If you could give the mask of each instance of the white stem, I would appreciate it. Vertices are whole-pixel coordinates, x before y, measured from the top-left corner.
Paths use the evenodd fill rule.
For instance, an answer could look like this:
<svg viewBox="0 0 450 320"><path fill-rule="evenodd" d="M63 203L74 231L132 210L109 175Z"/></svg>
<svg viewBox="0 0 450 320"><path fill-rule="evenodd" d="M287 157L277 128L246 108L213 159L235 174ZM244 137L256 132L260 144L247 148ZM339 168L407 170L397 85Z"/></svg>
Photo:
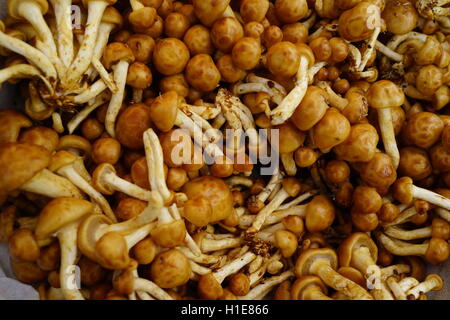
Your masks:
<svg viewBox="0 0 450 320"><path fill-rule="evenodd" d="M163 155L162 148L157 135L152 129L148 129L144 134L143 138L147 162L148 170L148 176L150 184L152 190L160 192L164 202L168 202L172 197L171 193L167 188L165 176L164 171L164 160Z"/></svg>
<svg viewBox="0 0 450 320"><path fill-rule="evenodd" d="M344 98L343 98L334 92L334 90L330 87L329 83L324 81L320 81L317 85L321 88L325 90L327 93L329 98L329 102L331 106L343 111L344 109L348 104L348 100Z"/></svg>
<svg viewBox="0 0 450 320"><path fill-rule="evenodd" d="M396 279L396 277L389 277L386 281L387 284L394 295L396 300L407 300L405 292L402 290L398 283Z"/></svg>
<svg viewBox="0 0 450 320"><path fill-rule="evenodd" d="M255 232L259 231L261 227L262 227L266 220L272 213L274 211L288 198L289 198L289 194L282 188L275 196L273 200L268 203L264 208L259 211L252 225L248 230L248 232Z"/></svg>
<svg viewBox="0 0 450 320"><path fill-rule="evenodd" d="M218 282L219 284L223 282L226 277L237 272L256 258L256 255L250 252L247 252L242 256L232 261L216 271L212 273L215 278Z"/></svg>
<svg viewBox="0 0 450 320"><path fill-rule="evenodd" d="M200 246L202 251L205 252L217 251L219 250L233 248L239 247L243 242L242 238L241 237L238 237L234 238L229 238L217 240L210 239L204 238L201 242Z"/></svg>
<svg viewBox="0 0 450 320"><path fill-rule="evenodd" d="M57 78L56 70L52 63L50 62L49 58L40 51L20 40L0 32L0 45L11 51L23 56L28 60L35 66L41 70L50 82L54 82Z"/></svg>
<svg viewBox="0 0 450 320"><path fill-rule="evenodd" d="M135 278L133 283L133 287L134 291L143 291L160 300L173 300L173 298L167 293L162 289L156 285L156 284L149 280L141 278Z"/></svg>
<svg viewBox="0 0 450 320"><path fill-rule="evenodd" d="M129 64L127 61L122 60L117 63L113 68L114 72L114 80L117 86L118 91L112 94L110 103L107 110L105 121L105 128L107 132L111 137L115 137L115 125L116 119L122 105L124 97L125 91L126 81Z"/></svg>
<svg viewBox="0 0 450 320"><path fill-rule="evenodd" d="M59 231L57 235L59 240L61 251L60 279L60 283L62 291L66 300L84 300L84 297L76 286L75 270L75 265L77 257L77 226L78 222L68 226Z"/></svg>
<svg viewBox="0 0 450 320"><path fill-rule="evenodd" d="M386 152L391 158L393 164L395 168L397 168L400 160L400 156L395 137L394 126L393 128L392 112L390 108L385 108L381 109L377 109L378 117L379 124L382 135L383 144Z"/></svg>
<svg viewBox="0 0 450 320"><path fill-rule="evenodd" d="M121 178L114 174L107 174L105 177L105 183L109 184L112 188L116 190L126 194L132 197L145 201L149 201L152 197L151 191L142 188Z"/></svg>
<svg viewBox="0 0 450 320"><path fill-rule="evenodd" d="M83 197L79 190L67 179L59 176L46 169L43 169L32 178L20 187L21 190L42 195L50 198L71 197L82 199Z"/></svg>
<svg viewBox="0 0 450 320"><path fill-rule="evenodd" d="M358 71L363 71L372 55L373 50L374 50L377 39L381 31L381 27L376 27L373 32L369 41L367 44L367 48L363 55L361 63L358 68Z"/></svg>
<svg viewBox="0 0 450 320"><path fill-rule="evenodd" d="M431 226L412 230L406 230L396 226L392 226L385 229L384 232L386 234L397 239L404 240L413 240L418 239L427 238L431 237L432 231L432 230Z"/></svg>
<svg viewBox="0 0 450 320"><path fill-rule="evenodd" d="M108 72L98 58L94 57L93 57L91 62L93 67L94 67L104 82L111 91L113 93L117 93L118 89L114 81Z"/></svg>
<svg viewBox="0 0 450 320"><path fill-rule="evenodd" d="M67 128L69 132L69 134L72 134L83 121L96 109L100 106L107 102L109 99L109 95L101 94L94 99L90 101L90 103L75 115L67 124Z"/></svg>
<svg viewBox="0 0 450 320"><path fill-rule="evenodd" d="M103 196L103 195L93 188L86 180L82 178L74 168L70 165L58 169L58 173L62 175L68 179L77 187L84 192L94 200L100 207L106 216L112 220L116 224L117 220L107 200Z"/></svg>
<svg viewBox="0 0 450 320"><path fill-rule="evenodd" d="M83 74L88 68L91 62L95 45L97 38L98 29L104 12L109 2L99 0L88 1L88 15L83 41L75 58L62 81L65 88L68 89L74 86L79 79L81 79ZM126 78L126 71L125 76Z"/></svg>
<svg viewBox="0 0 450 320"><path fill-rule="evenodd" d="M388 251L396 255L402 256L413 255L424 256L428 248L428 244L413 244L399 240L391 238L382 233L378 234L378 239Z"/></svg>
<svg viewBox="0 0 450 320"><path fill-rule="evenodd" d="M41 76L41 72L38 69L31 65L27 64L18 64L0 70L0 87L4 81L11 80L27 78L37 77Z"/></svg>
<svg viewBox="0 0 450 320"><path fill-rule="evenodd" d="M404 57L396 52L392 50L379 41L376 41L375 46L376 49L380 52L386 56L390 59L397 62L402 62Z"/></svg>
<svg viewBox="0 0 450 320"><path fill-rule="evenodd" d="M412 185L412 193L414 198L424 200L429 202L435 205L443 208L447 210L450 210L450 199L447 198L441 195L426 189L422 188Z"/></svg>
<svg viewBox="0 0 450 320"><path fill-rule="evenodd" d="M269 292L277 285L295 275L292 271L287 271L277 276L272 277L265 280L261 283L250 290L247 294L248 295L238 297L239 300L254 300L259 297L264 296Z"/></svg>
<svg viewBox="0 0 450 320"><path fill-rule="evenodd" d="M72 62L74 56L73 37L72 29L71 8L71 0L51 0L52 5L54 8L58 35L57 38L58 52L62 62L68 68Z"/></svg>
<svg viewBox="0 0 450 320"><path fill-rule="evenodd" d="M272 125L276 125L281 124L291 117L297 107L301 102L306 92L308 85L308 60L305 56L301 56L300 61L299 68L297 74L296 86L294 88L283 100L275 109L271 111L271 121Z"/></svg>
<svg viewBox="0 0 450 320"><path fill-rule="evenodd" d="M76 96L73 97L73 102L76 104L82 104L86 103L95 98L107 88L107 87L105 83L102 79L99 79L88 88L81 93Z"/></svg>

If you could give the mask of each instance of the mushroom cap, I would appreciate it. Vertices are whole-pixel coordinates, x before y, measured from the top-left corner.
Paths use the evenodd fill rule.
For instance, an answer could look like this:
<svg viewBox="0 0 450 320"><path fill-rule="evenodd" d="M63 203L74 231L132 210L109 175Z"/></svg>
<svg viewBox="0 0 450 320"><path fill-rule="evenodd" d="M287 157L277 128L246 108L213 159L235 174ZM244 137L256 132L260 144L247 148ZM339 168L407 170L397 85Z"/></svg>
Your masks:
<svg viewBox="0 0 450 320"><path fill-rule="evenodd" d="M230 3L231 0L193 0L192 3L194 7L195 14L200 21L201 21L203 25L210 27L216 19L221 18L222 14Z"/></svg>
<svg viewBox="0 0 450 320"><path fill-rule="evenodd" d="M166 92L154 99L150 107L150 115L153 122L158 129L164 132L167 132L171 130L175 123L178 111L179 97L176 91L171 90L171 91Z"/></svg>
<svg viewBox="0 0 450 320"><path fill-rule="evenodd" d="M431 290L434 291L438 291L442 289L443 287L443 281L441 277L437 274L430 274L426 277L425 281L433 279L438 283L437 287L435 287Z"/></svg>
<svg viewBox="0 0 450 320"><path fill-rule="evenodd" d="M107 23L115 25L114 30L120 29L122 27L123 23L123 18L119 11L113 7L111 6L110 6L106 8L102 17L102 23Z"/></svg>
<svg viewBox="0 0 450 320"><path fill-rule="evenodd" d="M231 191L223 180L210 176L202 176L186 183L183 187L182 191L186 194L189 199L194 199L201 196L210 201L212 210L211 223L213 223L227 218L234 210Z"/></svg>
<svg viewBox="0 0 450 320"><path fill-rule="evenodd" d="M56 150L60 150L75 149L80 150L87 154L90 154L91 150L91 145L89 141L85 138L81 136L77 135L63 135L59 140L58 146L57 146Z"/></svg>
<svg viewBox="0 0 450 320"><path fill-rule="evenodd" d="M37 240L49 238L53 233L66 226L79 220L93 211L94 205L90 202L85 200L73 198L57 198L49 202L42 210L39 216L35 232Z"/></svg>
<svg viewBox="0 0 450 320"><path fill-rule="evenodd" d="M0 144L7 143L17 142L17 141L21 128L27 127L31 127L32 123L27 116L16 110L12 109L4 109L0 111L0 126L2 129L0 133Z"/></svg>
<svg viewBox="0 0 450 320"><path fill-rule="evenodd" d="M63 150L57 152L52 156L51 161L48 167L49 170L54 172L60 169L61 168L71 164L76 161L78 157L71 153Z"/></svg>
<svg viewBox="0 0 450 320"><path fill-rule="evenodd" d="M318 276L310 275L304 275L306 276L302 276L295 280L291 287L291 297L295 300L302 300L301 298L304 290L308 288L313 286L315 287L319 287L321 291L326 295L328 290L327 287L323 282Z"/></svg>
<svg viewBox="0 0 450 320"><path fill-rule="evenodd" d="M124 109L124 111L119 114L116 124L116 139L125 147L131 149L139 149L143 148L143 133L152 126L150 111L150 108L146 105L142 103L135 103Z"/></svg>
<svg viewBox="0 0 450 320"><path fill-rule="evenodd" d="M412 190L413 180L409 177L400 177L392 186L392 192L394 199L395 199L404 204L408 204L412 202L413 201L413 197Z"/></svg>
<svg viewBox="0 0 450 320"><path fill-rule="evenodd" d="M352 162L366 162L371 160L375 154L376 148L379 141L379 137L377 132L375 128L370 124L366 123L356 124L351 127L349 135L345 141L334 147L334 151L339 159Z"/></svg>
<svg viewBox="0 0 450 320"><path fill-rule="evenodd" d="M82 254L92 260L97 260L97 257L95 248L97 240L98 240L97 233L101 226L104 226L112 224L112 221L106 216L102 214L93 214L84 218L78 228L77 237L77 245Z"/></svg>
<svg viewBox="0 0 450 320"><path fill-rule="evenodd" d="M47 0L33 0L29 1L17 0L9 0L7 1L8 7L8 11L9 15L15 19L21 20L25 19L20 15L18 8L19 10L20 4L21 4L25 2L29 2L33 3L38 6L44 16L47 12L49 7Z"/></svg>
<svg viewBox="0 0 450 320"><path fill-rule="evenodd" d="M333 269L337 269L338 263L338 258L335 252L330 248L314 248L306 250L300 254L296 261L295 266L295 273L296 277L300 277L305 275L309 275L311 274L310 270L311 266L316 259L324 259L328 261Z"/></svg>
<svg viewBox="0 0 450 320"><path fill-rule="evenodd" d="M340 245L338 250L339 260L339 265L345 267L351 266L351 263L354 250L364 246L368 248L370 252L372 258L375 263L377 261L378 253L378 249L376 245L372 239L365 233L361 232L356 232L351 235L344 240Z"/></svg>
<svg viewBox="0 0 450 320"><path fill-rule="evenodd" d="M135 60L133 53L129 46L123 43L119 42L113 42L108 44L104 51L103 56L103 61L106 68L109 69L114 65L120 61L124 60L130 63Z"/></svg>
<svg viewBox="0 0 450 320"><path fill-rule="evenodd" d="M50 128L42 126L34 126L25 130L19 135L18 142L28 143L41 146L45 148L50 152L53 152L57 147L59 143L59 137L58 133L54 130Z"/></svg>
<svg viewBox="0 0 450 320"><path fill-rule="evenodd" d="M368 102L370 106L376 109L388 108L401 106L404 102L405 98L404 94L400 87L394 83L388 80L381 80L372 84L367 92L367 96Z"/></svg>
<svg viewBox="0 0 450 320"><path fill-rule="evenodd" d="M115 190L111 188L106 184L104 180L104 176L110 173L115 174L116 174L116 170L115 169L111 164L107 163L103 163L99 165L98 165L94 171L92 175L92 183L95 189L96 189L100 192L107 195L111 195L113 194Z"/></svg>
<svg viewBox="0 0 450 320"><path fill-rule="evenodd" d="M450 247L447 241L439 238L431 238L428 244L428 248L425 254L425 260L430 263L436 265L440 264L446 261L448 258L450 254Z"/></svg>
<svg viewBox="0 0 450 320"><path fill-rule="evenodd" d="M8 143L0 146L0 170L2 173L0 179L0 194L6 194L21 187L26 182L50 164L50 153L44 148L39 146L23 143Z"/></svg>
<svg viewBox="0 0 450 320"><path fill-rule="evenodd" d="M173 288L185 284L189 279L191 273L191 269L188 258L180 251L176 249L172 249L165 251L158 254L150 266L150 274L151 278L156 284L162 288Z"/></svg>
<svg viewBox="0 0 450 320"><path fill-rule="evenodd" d="M147 65L138 61L134 61L129 67L126 84L136 89L144 89L148 88L151 84L153 79L151 70Z"/></svg>

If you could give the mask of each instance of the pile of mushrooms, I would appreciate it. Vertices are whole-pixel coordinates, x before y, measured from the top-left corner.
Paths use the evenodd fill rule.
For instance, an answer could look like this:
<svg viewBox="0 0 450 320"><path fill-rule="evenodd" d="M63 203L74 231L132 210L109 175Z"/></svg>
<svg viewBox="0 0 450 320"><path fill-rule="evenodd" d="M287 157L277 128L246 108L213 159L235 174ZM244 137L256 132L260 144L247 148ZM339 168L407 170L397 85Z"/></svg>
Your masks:
<svg viewBox="0 0 450 320"><path fill-rule="evenodd" d="M8 15L0 24L0 85L10 83L24 99L23 108L4 107L0 111L0 241L8 245L12 269L18 281L35 286L41 299L172 300L176 299L407 300L427 299L427 293L443 289L441 276L427 273L427 266L444 264L450 255L450 112L450 8L445 1L407 0L90 0L86 1L8 0Z"/></svg>

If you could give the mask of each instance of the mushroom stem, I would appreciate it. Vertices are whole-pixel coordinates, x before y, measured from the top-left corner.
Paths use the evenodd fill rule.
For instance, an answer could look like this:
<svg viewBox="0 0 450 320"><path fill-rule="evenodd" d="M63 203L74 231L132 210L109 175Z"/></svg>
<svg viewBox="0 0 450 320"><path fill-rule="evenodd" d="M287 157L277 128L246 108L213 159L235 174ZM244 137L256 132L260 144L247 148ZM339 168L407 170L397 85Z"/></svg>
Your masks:
<svg viewBox="0 0 450 320"><path fill-rule="evenodd" d="M397 239L404 240L412 240L426 238L431 237L432 233L432 229L431 226L427 227L420 228L413 230L406 230L396 226L393 226L385 228L384 233L387 235Z"/></svg>
<svg viewBox="0 0 450 320"><path fill-rule="evenodd" d="M374 289L370 291L370 292L375 299L376 300L394 300L394 298L387 286L385 282L386 281L380 281L379 284L379 288Z"/></svg>
<svg viewBox="0 0 450 320"><path fill-rule="evenodd" d="M219 284L223 282L226 277L237 272L256 258L255 254L251 252L247 252L242 256L232 261L216 271L212 273L215 278L218 282Z"/></svg>
<svg viewBox="0 0 450 320"><path fill-rule="evenodd" d="M272 125L278 125L283 123L292 116L293 113L302 100L306 92L308 85L308 67L309 63L307 58L303 54L300 58L300 62L296 77L296 85L283 100L275 109L271 111L271 121Z"/></svg>
<svg viewBox="0 0 450 320"><path fill-rule="evenodd" d="M358 67L357 71L363 71L372 55L373 50L375 49L375 46L379 33L380 35L381 29L378 25L374 30L368 43L367 42L367 47L368 47L364 53L361 63Z"/></svg>
<svg viewBox="0 0 450 320"><path fill-rule="evenodd" d="M142 278L134 278L132 284L132 290L135 291L141 291L151 295L152 296L159 300L173 300L173 298L166 292L158 286L153 282L149 280Z"/></svg>
<svg viewBox="0 0 450 320"><path fill-rule="evenodd" d="M426 244L412 244L401 240L393 239L380 232L377 237L378 239L388 251L396 255L403 256L413 255L424 256L428 249L429 245L425 243Z"/></svg>
<svg viewBox="0 0 450 320"><path fill-rule="evenodd" d="M344 294L352 299L363 300L373 300L373 297L364 289L358 285L354 282L336 272L332 267L327 259L320 258L311 263L311 273L318 276L329 286L335 289L335 290L343 292Z"/></svg>
<svg viewBox="0 0 450 320"><path fill-rule="evenodd" d="M176 249L180 250L183 254L185 254L188 259L201 264L213 264L217 263L221 260L223 260L223 257L215 255L207 255L203 253L201 253L198 255L194 254L189 248L183 247L177 247Z"/></svg>
<svg viewBox="0 0 450 320"><path fill-rule="evenodd" d="M114 73L114 80L117 86L117 92L112 94L110 103L107 110L105 121L105 128L107 132L111 137L115 137L115 122L123 102L125 91L126 82L129 64L127 61L121 60L113 67Z"/></svg>
<svg viewBox="0 0 450 320"><path fill-rule="evenodd" d="M416 214L417 212L415 208L413 207L411 207L407 209L402 211L398 217L391 222L390 223L386 223L381 226L385 227L388 227L398 225L406 222L410 220L410 218Z"/></svg>
<svg viewBox="0 0 450 320"><path fill-rule="evenodd" d="M436 274L432 274L427 277L426 280L420 283L408 291L407 292L406 294L409 299L413 298L414 299L418 299L420 295L421 294L426 293L430 291L435 290L441 287L442 287L442 279Z"/></svg>
<svg viewBox="0 0 450 320"><path fill-rule="evenodd" d="M54 9L56 21L57 31L57 43L59 56L63 64L68 68L72 62L74 56L73 39L72 27L71 10L71 0L50 0Z"/></svg>
<svg viewBox="0 0 450 320"><path fill-rule="evenodd" d="M297 172L297 168L296 164L294 160L294 153L292 152L288 153L281 153L280 155L281 161L286 172L288 176L295 176Z"/></svg>
<svg viewBox="0 0 450 320"><path fill-rule="evenodd" d="M44 44L43 51L53 63L60 77L64 75L66 69L59 58L57 52L56 46L51 32L42 14L42 12L36 2L32 1L21 1L17 9L19 15L26 19L33 27L36 31L39 39Z"/></svg>
<svg viewBox="0 0 450 320"><path fill-rule="evenodd" d="M404 57L400 54L391 49L379 41L376 41L375 46L376 49L380 52L386 56L390 59L397 62L402 62Z"/></svg>
<svg viewBox="0 0 450 320"><path fill-rule="evenodd" d="M46 196L51 198L70 197L81 199L84 198L77 187L73 185L70 181L65 178L59 176L46 169L39 172L32 178L20 187L21 190L29 192Z"/></svg>
<svg viewBox="0 0 450 320"><path fill-rule="evenodd" d="M281 188L276 194L274 198L262 209L258 213L252 225L247 231L247 232L251 233L259 231L265 222L268 217L288 198L289 198L289 194L283 189L285 188Z"/></svg>
<svg viewBox="0 0 450 320"><path fill-rule="evenodd" d="M100 207L107 217L111 219L114 223L118 222L107 200L103 196L103 195L93 188L75 169L72 165L68 165L61 168L57 170L57 173L62 175L70 181L77 187L84 192L96 202Z"/></svg>
<svg viewBox="0 0 450 320"><path fill-rule="evenodd" d="M392 277L387 278L386 282L388 286L394 295L396 300L407 300L405 292L402 290L395 276L390 276Z"/></svg>
<svg viewBox="0 0 450 320"><path fill-rule="evenodd" d="M60 285L65 299L70 300L85 300L79 289L81 288L76 288L76 283L74 283L75 277L74 273L75 271L75 265L77 257L77 227L80 222L76 222L69 225L58 231L57 236L60 243L61 253L60 276Z"/></svg>
<svg viewBox="0 0 450 320"><path fill-rule="evenodd" d="M450 212L448 210L441 208L436 208L435 211L439 216L448 222L450 222Z"/></svg>
<svg viewBox="0 0 450 320"><path fill-rule="evenodd" d="M25 78L40 77L41 75L40 71L38 69L31 65L27 64L18 64L0 70L0 85L1 87L2 83L10 79L20 79Z"/></svg>
<svg viewBox="0 0 450 320"><path fill-rule="evenodd" d="M207 104L199 106L196 105L182 104L182 106L186 107L189 111L195 113L203 118L203 119L208 120L214 119L219 115L221 111L219 107L218 107L214 104Z"/></svg>
<svg viewBox="0 0 450 320"><path fill-rule="evenodd" d="M186 232L185 239L186 244L189 249L197 256L202 254L201 250L197 244L193 239L188 232ZM169 210L175 220L179 220L182 219L182 218L179 212L176 204L172 204L174 205L170 206Z"/></svg>
<svg viewBox="0 0 450 320"><path fill-rule="evenodd" d="M7 48L7 49L25 57L28 60L35 66L41 70L49 81L52 82L57 79L57 74L55 68L47 56L40 51L20 40L6 34L0 31L0 46Z"/></svg>
<svg viewBox="0 0 450 320"><path fill-rule="evenodd" d="M443 208L447 210L450 210L450 199L447 198L441 195L426 189L412 185L412 192L413 198L424 200L430 203Z"/></svg>
<svg viewBox="0 0 450 320"><path fill-rule="evenodd" d="M336 108L342 111L346 107L348 103L347 99L343 98L334 92L334 91L330 86L328 82L324 81L320 81L317 85L328 93L329 102L331 106Z"/></svg>
<svg viewBox="0 0 450 320"><path fill-rule="evenodd" d="M390 276L395 275L399 275L403 274L408 273L411 271L411 267L409 265L405 264L395 264L397 265L393 265L383 268L381 268L381 281L383 282Z"/></svg>
<svg viewBox="0 0 450 320"><path fill-rule="evenodd" d="M73 97L73 102L76 104L82 104L86 103L95 98L107 88L106 84L105 83L102 79L99 79L88 88L81 93Z"/></svg>
<svg viewBox="0 0 450 320"><path fill-rule="evenodd" d="M296 206L299 204L317 194L317 190L312 190L307 192L306 192L292 200L292 201L286 203L280 206L276 212L272 215L278 216L279 215L283 215L283 218L285 213L281 214L282 213L276 213L279 211L287 209L292 209L296 212L298 209L302 210L303 206ZM303 217L303 212L298 212L299 213L291 213Z"/></svg>
<svg viewBox="0 0 450 320"><path fill-rule="evenodd" d="M209 252L239 247L243 242L242 238L241 237L237 237L235 238L228 238L216 240L214 239L210 239L204 238L201 242L200 246L202 251L205 252Z"/></svg>
<svg viewBox="0 0 450 320"><path fill-rule="evenodd" d="M391 157L394 167L397 168L400 160L400 156L395 137L394 126L393 128L392 112L390 108L384 108L380 109L377 109L379 125L380 127L383 142L386 153Z"/></svg>
<svg viewBox="0 0 450 320"><path fill-rule="evenodd" d="M69 132L69 134L72 134L77 128L89 115L91 113L100 106L107 102L109 99L110 94L101 94L96 97L96 98L91 100L86 107L85 107L74 116L67 124L67 128Z"/></svg>
<svg viewBox="0 0 450 320"><path fill-rule="evenodd" d="M413 277L406 277L399 281L398 283L401 289L405 292L409 291L410 289L418 285L419 285L419 281Z"/></svg>
<svg viewBox="0 0 450 320"><path fill-rule="evenodd" d="M105 10L108 5L107 1L98 0L88 1L88 15L83 40L77 55L67 71L62 81L64 89L70 89L75 86L76 82L80 80L83 74L88 68L91 62L96 41L100 22ZM125 79L127 73L125 69Z"/></svg>
<svg viewBox="0 0 450 320"><path fill-rule="evenodd" d="M100 76L103 81L110 90L112 93L116 93L118 90L116 84L108 72L98 58L94 57L93 57L91 62L93 67L94 67Z"/></svg>
<svg viewBox="0 0 450 320"><path fill-rule="evenodd" d="M146 157L148 169L148 176L150 184L152 190L160 192L161 196L163 197L163 201L167 203L173 199L173 195L167 187L166 182L164 171L164 160L163 155L162 148L157 135L152 129L148 129L144 134L143 138Z"/></svg>
<svg viewBox="0 0 450 320"><path fill-rule="evenodd" d="M114 24L106 23L102 22L99 27L96 44L95 45L94 52L92 57L92 61L96 60L100 61L105 48L106 48L109 38L109 36L114 28ZM93 80L95 76L95 73L93 68L91 67L87 72L90 79ZM111 78L111 75L107 77Z"/></svg>
<svg viewBox="0 0 450 320"><path fill-rule="evenodd" d="M281 274L264 280L264 281L253 288L244 296L240 296L238 300L255 300L260 297L262 298L265 296L277 285L295 275L292 271L286 271Z"/></svg>
<svg viewBox="0 0 450 320"><path fill-rule="evenodd" d="M119 177L113 173L107 173L104 177L106 183L116 190L124 193L130 196L144 201L148 201L152 196L151 191L142 188Z"/></svg>

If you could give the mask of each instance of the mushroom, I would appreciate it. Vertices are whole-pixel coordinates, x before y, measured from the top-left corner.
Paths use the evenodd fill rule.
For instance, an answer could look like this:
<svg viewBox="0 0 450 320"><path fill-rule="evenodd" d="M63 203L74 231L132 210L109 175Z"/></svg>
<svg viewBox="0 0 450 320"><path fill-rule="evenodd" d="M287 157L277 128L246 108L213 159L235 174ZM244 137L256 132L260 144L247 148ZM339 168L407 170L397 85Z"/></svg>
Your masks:
<svg viewBox="0 0 450 320"><path fill-rule="evenodd" d="M380 273L379 268L376 264L378 253L378 248L371 238L365 233L357 232L346 238L339 246L339 265L345 267L354 267L367 277L374 273Z"/></svg>
<svg viewBox="0 0 450 320"><path fill-rule="evenodd" d="M91 197L100 207L105 214L109 218L114 222L118 222L109 204L102 194L93 188L83 177L78 171L77 169L84 166L82 158L74 155L66 151L58 151L52 156L51 162L49 166L49 170L65 177L81 190ZM87 169L81 169L84 171Z"/></svg>
<svg viewBox="0 0 450 320"><path fill-rule="evenodd" d="M295 280L291 287L291 297L295 300L333 300L326 295L328 291L327 287L319 277L311 275L306 275L308 276L303 276Z"/></svg>
<svg viewBox="0 0 450 320"><path fill-rule="evenodd" d="M44 148L39 146L26 143L7 143L0 146L0 165L3 169L5 173L0 180L0 187L1 193L6 195L13 191L18 189L46 196L51 198L66 197L82 198L80 191L68 180L52 173L50 170L46 169L50 162L50 153Z"/></svg>
<svg viewBox="0 0 450 320"><path fill-rule="evenodd" d="M314 65L314 55L308 46L305 45L300 47L294 48L298 50L298 54L300 55L298 68L296 76L295 86L277 107L271 111L271 123L275 125L283 123L292 116L296 108L305 96L307 90L309 78L308 70ZM270 50L275 50L273 45L269 50L268 54L269 56ZM268 61L275 58L268 57Z"/></svg>
<svg viewBox="0 0 450 320"><path fill-rule="evenodd" d="M31 65L27 64L16 64L0 70L0 87L5 81L12 80L17 80L25 78L34 78L39 77L43 81L47 81L42 75L40 71L35 67Z"/></svg>
<svg viewBox="0 0 450 320"><path fill-rule="evenodd" d="M285 281L295 274L291 271L285 271L279 275L268 278L263 280L263 282L252 288L246 295L238 297L239 300L260 300L264 299L269 292L276 286L281 283Z"/></svg>
<svg viewBox="0 0 450 320"><path fill-rule="evenodd" d="M40 51L20 40L8 35L4 32L5 28L4 23L0 20L0 46L4 47L23 56L28 60L35 66L41 70L50 83L54 82L58 77L55 68L47 56Z"/></svg>
<svg viewBox="0 0 450 320"><path fill-rule="evenodd" d="M219 269L211 273L206 274L201 276L199 280L197 289L198 293L202 298L211 300L216 299L222 295L223 290L221 284L226 278L232 274L236 273L251 262L256 258L255 254L251 252L246 252L245 254L229 262Z"/></svg>
<svg viewBox="0 0 450 320"><path fill-rule="evenodd" d="M59 57L57 51L53 36L43 16L48 12L48 2L44 0L39 1L35 0L31 0L29 1L8 1L8 12L10 16L18 20L25 19L31 24L36 31L39 39L43 44L43 51L55 67L59 76L62 77L66 71L66 70Z"/></svg>
<svg viewBox="0 0 450 320"><path fill-rule="evenodd" d="M194 7L195 14L204 26L210 27L218 18L229 16L234 17L234 13L230 7L230 0L226 0L214 1L208 0L204 1L200 0L194 0L192 3Z"/></svg>
<svg viewBox="0 0 450 320"><path fill-rule="evenodd" d="M113 283L114 287L119 293L129 295L135 292L139 293L144 292L160 300L173 300L173 298L165 291L151 281L134 275L132 270L132 265L124 270L119 276L114 279Z"/></svg>
<svg viewBox="0 0 450 320"><path fill-rule="evenodd" d="M334 289L343 293L352 299L373 300L373 297L363 288L354 282L344 277L335 271L337 269L338 259L336 254L332 249L326 248L319 249L309 249L301 253L297 259L295 265L295 275L299 277L307 275L316 275L326 284Z"/></svg>
<svg viewBox="0 0 450 320"><path fill-rule="evenodd" d="M442 289L443 285L443 281L441 277L439 275L435 274L431 274L427 276L425 280L412 288L406 292L407 298L410 300L414 299L418 299L420 295L426 293L430 291L438 291Z"/></svg>
<svg viewBox="0 0 450 320"><path fill-rule="evenodd" d="M413 240L417 239L433 237L440 238L447 240L450 236L450 230L448 222L442 219L438 218L434 218L431 226L416 229L412 230L406 230L402 228L395 226L390 226L384 229L385 234L394 238L402 240Z"/></svg>
<svg viewBox="0 0 450 320"><path fill-rule="evenodd" d="M60 243L61 251L60 282L64 297L71 300L84 300L84 299L78 288L73 288L74 284L71 281L71 276L75 270L74 267L77 256L77 228L82 218L92 213L93 206L89 201L72 198L59 198L53 200L46 205L40 213L38 222L36 228L35 233L37 241L47 239L53 237L57 237Z"/></svg>
<svg viewBox="0 0 450 320"><path fill-rule="evenodd" d="M395 182L392 187L393 197L400 202L406 204L412 203L414 199L424 200L430 203L443 208L450 211L450 199L437 193L431 191L414 185L412 179L408 177L401 177Z"/></svg>
<svg viewBox="0 0 450 320"><path fill-rule="evenodd" d="M131 49L125 44L118 42L114 42L107 45L103 54L103 58L106 68L113 68L114 72L114 81L117 86L117 92L113 93L107 111L105 122L105 129L111 137L115 137L115 127L116 119L123 102L127 77L129 66L135 59Z"/></svg>
<svg viewBox="0 0 450 320"><path fill-rule="evenodd" d="M376 235L378 239L387 250L396 255L403 256L414 255L419 256L423 256L429 263L434 264L439 264L447 260L450 253L450 248L448 244L445 240L437 238L431 238L428 243L418 244L413 244L400 240L394 239L380 232L379 231Z"/></svg>
<svg viewBox="0 0 450 320"><path fill-rule="evenodd" d="M71 0L50 0L51 3L54 9L57 31L57 46L60 59L63 64L68 68L72 62L74 55L74 49L72 28L71 5Z"/></svg>
<svg viewBox="0 0 450 320"><path fill-rule="evenodd" d="M92 183L95 189L96 189L103 194L108 195L112 195L116 191L124 193L130 196L144 201L148 201L154 197L154 193L148 190L142 188L118 176L114 167L110 164L106 163L103 163L97 166L92 175Z"/></svg>
<svg viewBox="0 0 450 320"><path fill-rule="evenodd" d="M188 282L191 273L191 269L188 258L180 251L176 249L171 249L160 253L159 253L149 267L150 275L150 279L154 282L161 288L165 288L165 289L178 287L183 285Z"/></svg>
<svg viewBox="0 0 450 320"><path fill-rule="evenodd" d="M91 63L102 79L107 86L111 91L113 93L117 92L118 89L115 82L102 64L100 60L107 45L110 34L115 30L121 27L123 23L123 19L119 12L115 8L110 6L106 8L99 26L97 38ZM92 80L95 74L92 69L90 77Z"/></svg>
<svg viewBox="0 0 450 320"><path fill-rule="evenodd" d="M3 129L0 135L0 144L17 142L20 133L22 128L27 128L32 126L32 122L25 115L18 111L14 109L2 109L0 112L0 125Z"/></svg>
<svg viewBox="0 0 450 320"><path fill-rule="evenodd" d="M97 39L99 27L104 13L107 7L107 6L115 4L116 0L88 0L87 6L88 14L82 42L76 56L67 70L65 75L61 80L64 89L73 89L78 81L82 78L83 73L88 69L90 64L91 64ZM120 84L117 83L117 78L115 81L119 88ZM126 72L122 77L126 76Z"/></svg>
<svg viewBox="0 0 450 320"><path fill-rule="evenodd" d="M377 110L379 124L386 153L391 157L395 168L398 167L400 157L395 137L392 118L392 112L390 108L401 106L405 100L403 91L396 85L392 82L387 80L380 80L371 85L367 94L369 105ZM390 99L385 98L390 96Z"/></svg>

